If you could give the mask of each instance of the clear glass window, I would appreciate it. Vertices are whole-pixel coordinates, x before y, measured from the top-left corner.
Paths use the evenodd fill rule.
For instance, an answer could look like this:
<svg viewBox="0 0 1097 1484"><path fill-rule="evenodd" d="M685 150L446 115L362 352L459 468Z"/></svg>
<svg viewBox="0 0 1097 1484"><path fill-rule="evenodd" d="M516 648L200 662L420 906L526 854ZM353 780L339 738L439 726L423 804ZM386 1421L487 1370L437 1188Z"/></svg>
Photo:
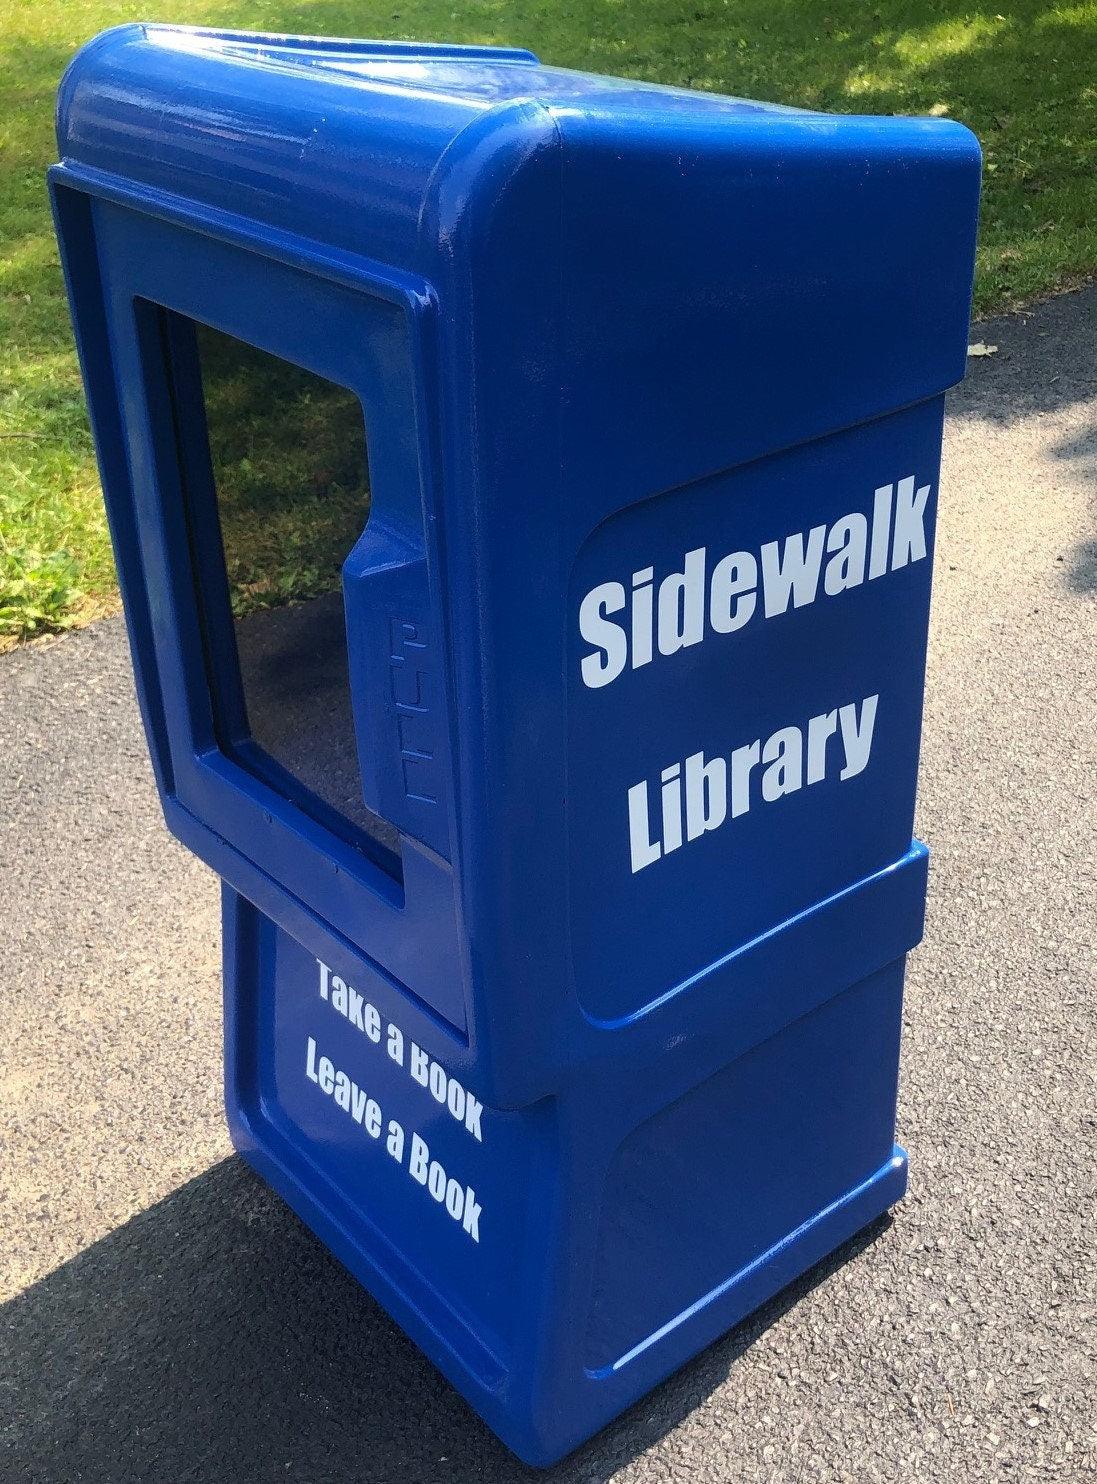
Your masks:
<svg viewBox="0 0 1097 1484"><path fill-rule="evenodd" d="M399 876L399 841L396 831L367 808L362 797L352 706L341 573L344 561L365 528L371 504L363 407L354 392L222 332L167 314L179 438L219 743L224 751L334 832L356 844Z"/></svg>

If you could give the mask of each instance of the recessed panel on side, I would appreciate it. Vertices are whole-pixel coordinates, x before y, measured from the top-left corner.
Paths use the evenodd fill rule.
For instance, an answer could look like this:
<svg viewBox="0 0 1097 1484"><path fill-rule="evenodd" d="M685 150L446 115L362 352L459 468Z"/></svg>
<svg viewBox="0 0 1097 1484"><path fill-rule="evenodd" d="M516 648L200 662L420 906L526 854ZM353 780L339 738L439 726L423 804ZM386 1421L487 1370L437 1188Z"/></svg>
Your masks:
<svg viewBox="0 0 1097 1484"><path fill-rule="evenodd" d="M642 502L605 521L587 540L574 566L567 620L568 787L572 948L578 995L587 1013L603 1021L630 1016L760 935L904 856L912 831L938 470L941 403L935 401Z"/></svg>

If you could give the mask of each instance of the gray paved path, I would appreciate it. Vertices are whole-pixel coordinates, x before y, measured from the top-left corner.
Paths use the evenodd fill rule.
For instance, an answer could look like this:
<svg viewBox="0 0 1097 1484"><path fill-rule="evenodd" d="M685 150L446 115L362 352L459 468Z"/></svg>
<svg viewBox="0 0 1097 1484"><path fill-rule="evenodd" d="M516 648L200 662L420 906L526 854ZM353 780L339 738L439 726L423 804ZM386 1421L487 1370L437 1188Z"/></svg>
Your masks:
<svg viewBox="0 0 1097 1484"><path fill-rule="evenodd" d="M935 850L927 940L910 964L900 1135L912 1152L912 1191L893 1218L706 1353L549 1477L562 1482L1081 1480L1093 1472L1095 1039L1097 876L1097 289L976 331L1000 348L953 398L947 438L919 829ZM530 1478L291 1215L232 1157L221 1122L217 893L214 879L165 836L151 785L118 622L0 659L0 1480L208 1481L504 1481Z"/></svg>

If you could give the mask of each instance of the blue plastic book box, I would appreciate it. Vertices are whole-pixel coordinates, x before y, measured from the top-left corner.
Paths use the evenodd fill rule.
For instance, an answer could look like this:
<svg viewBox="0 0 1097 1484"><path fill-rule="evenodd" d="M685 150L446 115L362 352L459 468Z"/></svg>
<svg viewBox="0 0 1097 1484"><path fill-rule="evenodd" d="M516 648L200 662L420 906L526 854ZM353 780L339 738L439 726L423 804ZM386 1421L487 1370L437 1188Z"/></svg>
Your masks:
<svg viewBox="0 0 1097 1484"><path fill-rule="evenodd" d="M268 37L134 25L107 32L80 52L61 85L52 190L152 760L169 828L224 878L226 1098L233 1141L521 1457L554 1461L898 1199L907 1175L894 1130L904 956L922 934L927 852L912 835L944 390L963 375L980 168L973 136L948 120L834 117L545 68L525 51Z"/></svg>

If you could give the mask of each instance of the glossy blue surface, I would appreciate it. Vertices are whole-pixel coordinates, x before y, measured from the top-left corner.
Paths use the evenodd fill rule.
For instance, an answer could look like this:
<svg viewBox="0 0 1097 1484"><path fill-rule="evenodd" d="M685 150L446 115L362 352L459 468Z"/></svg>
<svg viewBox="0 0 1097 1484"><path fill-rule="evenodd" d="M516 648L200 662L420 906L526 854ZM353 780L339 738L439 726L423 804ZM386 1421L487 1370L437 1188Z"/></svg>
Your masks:
<svg viewBox="0 0 1097 1484"><path fill-rule="evenodd" d="M169 827L225 878L227 1107L233 1139L524 1459L551 1463L899 1197L906 1158L893 1144L903 958L921 936L927 857L912 832L944 389L963 375L980 172L975 140L951 121L833 117L542 68L523 51L283 39L127 25L85 47L61 84L53 197L153 763ZM223 560L200 482L206 426L185 337L198 321L356 393L368 437L372 513L341 569L362 800L398 837L398 871L229 755L216 718L235 675L231 620L207 600Z"/></svg>

